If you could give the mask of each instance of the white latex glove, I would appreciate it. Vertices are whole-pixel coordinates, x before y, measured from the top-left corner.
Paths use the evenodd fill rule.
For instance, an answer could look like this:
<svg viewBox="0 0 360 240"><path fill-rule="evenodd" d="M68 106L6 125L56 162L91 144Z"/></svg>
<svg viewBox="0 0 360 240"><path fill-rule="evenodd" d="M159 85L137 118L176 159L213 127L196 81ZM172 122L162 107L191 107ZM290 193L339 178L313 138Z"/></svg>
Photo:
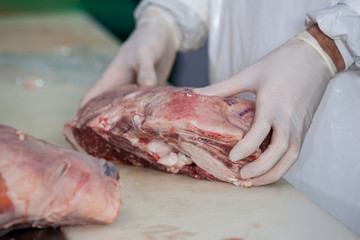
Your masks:
<svg viewBox="0 0 360 240"><path fill-rule="evenodd" d="M230 159L235 162L246 157L255 151L272 129L271 143L261 156L256 160L244 166L239 173L243 179L250 179L251 185L262 185L272 183L280 179L294 163L298 158L303 140L331 77L330 71L317 51L307 43L297 38L290 40L279 48L231 78L195 91L200 94L222 96L231 96L243 92L252 92L256 94L256 111L253 126L241 141L236 144L230 153Z"/></svg>
<svg viewBox="0 0 360 240"><path fill-rule="evenodd" d="M136 83L142 85L154 85L164 83L167 79L173 65L176 53L180 43L179 35L169 21L162 15L161 11L153 7L149 7L138 20L136 28L129 38L121 46L117 55L104 73L101 79L86 93L81 102L81 107L91 99L105 91L126 83Z"/></svg>

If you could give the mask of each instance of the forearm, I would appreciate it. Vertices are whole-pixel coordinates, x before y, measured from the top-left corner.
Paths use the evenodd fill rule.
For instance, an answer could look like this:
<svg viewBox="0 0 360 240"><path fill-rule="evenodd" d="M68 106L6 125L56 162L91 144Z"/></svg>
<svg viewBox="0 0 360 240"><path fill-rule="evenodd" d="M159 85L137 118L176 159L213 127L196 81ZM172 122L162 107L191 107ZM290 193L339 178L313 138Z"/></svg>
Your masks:
<svg viewBox="0 0 360 240"><path fill-rule="evenodd" d="M353 69L360 70L360 47L359 43L360 39L360 1L356 0L343 0L343 1L334 6L308 12L306 18L306 24L310 29L308 32L318 41L320 46L326 48L326 52L333 61L334 64L338 70L345 70L350 67ZM338 56L339 51L345 66L344 68ZM333 52L334 42L338 50ZM330 38L322 37L318 37L322 35Z"/></svg>
<svg viewBox="0 0 360 240"><path fill-rule="evenodd" d="M345 69L345 63L343 58L335 43L335 41L323 33L319 28L317 24L311 26L306 29L317 41L325 53L329 54L328 55L332 60L336 67L337 71L338 72L339 72Z"/></svg>

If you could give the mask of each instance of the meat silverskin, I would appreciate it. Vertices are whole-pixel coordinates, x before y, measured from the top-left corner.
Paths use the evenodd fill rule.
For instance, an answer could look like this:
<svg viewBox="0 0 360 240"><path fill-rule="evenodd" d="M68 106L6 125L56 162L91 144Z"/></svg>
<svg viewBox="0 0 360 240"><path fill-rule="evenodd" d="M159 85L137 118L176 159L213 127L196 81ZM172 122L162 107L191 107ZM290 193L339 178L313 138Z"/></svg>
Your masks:
<svg viewBox="0 0 360 240"><path fill-rule="evenodd" d="M268 145L270 141L270 134L255 152L246 158L235 162L230 161L228 157L230 151L235 144L243 138L250 128L254 119L255 109L254 103L235 98L226 98L194 94L191 88L181 88L170 86L142 87L135 85L126 85L105 93L91 100L79 110L76 117L64 126L64 134L75 149L115 162L153 168L173 173L185 174L194 178L228 182L240 186L250 187L251 183L247 180L241 179L239 171L245 164L258 158Z"/></svg>
<svg viewBox="0 0 360 240"><path fill-rule="evenodd" d="M102 224L110 223L117 218L120 205L121 205L119 176L116 166L110 163L76 151L59 147L37 139L13 128L0 124L0 236L15 228L32 227L44 227L51 226L55 227L67 225Z"/></svg>

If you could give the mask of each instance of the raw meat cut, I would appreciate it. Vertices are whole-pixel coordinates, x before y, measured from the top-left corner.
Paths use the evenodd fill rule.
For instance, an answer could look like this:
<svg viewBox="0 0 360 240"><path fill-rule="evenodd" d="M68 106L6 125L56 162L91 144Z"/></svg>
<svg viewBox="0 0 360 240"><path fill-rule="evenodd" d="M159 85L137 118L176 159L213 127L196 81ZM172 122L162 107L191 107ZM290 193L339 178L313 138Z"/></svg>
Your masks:
<svg viewBox="0 0 360 240"><path fill-rule="evenodd" d="M191 88L179 88L170 86L142 87L135 85L128 85L105 93L93 99L80 109L76 117L64 126L64 134L75 149L115 162L153 168L170 172L184 174L198 179L218 180L249 187L250 182L240 178L239 171L245 164L257 158L270 142L270 136L263 143L251 156L234 163L229 160L228 155L233 146L242 139L252 125L255 107L253 103L235 98L210 97L193 93Z"/></svg>
<svg viewBox="0 0 360 240"><path fill-rule="evenodd" d="M119 176L116 166L103 160L99 160L86 154L69 149L61 148L30 136L13 128L0 124L0 235L12 229L27 226L39 227L50 226L97 224L110 223L116 219L121 202Z"/></svg>

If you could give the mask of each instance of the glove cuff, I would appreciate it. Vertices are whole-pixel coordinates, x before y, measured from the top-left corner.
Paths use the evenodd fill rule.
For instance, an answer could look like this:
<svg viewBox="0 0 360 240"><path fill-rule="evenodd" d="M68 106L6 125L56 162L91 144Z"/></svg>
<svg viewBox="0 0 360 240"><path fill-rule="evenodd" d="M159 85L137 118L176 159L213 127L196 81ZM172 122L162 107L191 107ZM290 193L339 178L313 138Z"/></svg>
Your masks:
<svg viewBox="0 0 360 240"><path fill-rule="evenodd" d="M305 42L311 46L312 46L315 51L318 52L318 53L326 66L329 70L332 78L336 75L337 71L337 69L334 63L330 57L322 48L317 41L311 34L306 31L305 31L295 36L297 37L294 38L297 38Z"/></svg>
<svg viewBox="0 0 360 240"><path fill-rule="evenodd" d="M136 9L134 14L136 21L139 21L143 14L149 7L156 8L158 13L170 23L170 28L173 28L176 34L179 39L179 51L188 51L196 49L203 45L205 43L207 36L207 28L205 24L195 12L180 1L170 0L145 0L140 3Z"/></svg>
<svg viewBox="0 0 360 240"><path fill-rule="evenodd" d="M172 38L174 45L176 50L179 50L181 42L181 34L180 30L174 22L172 18L166 11L161 11L163 10L156 7L150 6L149 6L140 13L142 14L138 16L136 20L137 27L139 27L143 25L150 24L150 23L157 24L156 28L163 28L165 25L165 30L169 33Z"/></svg>

